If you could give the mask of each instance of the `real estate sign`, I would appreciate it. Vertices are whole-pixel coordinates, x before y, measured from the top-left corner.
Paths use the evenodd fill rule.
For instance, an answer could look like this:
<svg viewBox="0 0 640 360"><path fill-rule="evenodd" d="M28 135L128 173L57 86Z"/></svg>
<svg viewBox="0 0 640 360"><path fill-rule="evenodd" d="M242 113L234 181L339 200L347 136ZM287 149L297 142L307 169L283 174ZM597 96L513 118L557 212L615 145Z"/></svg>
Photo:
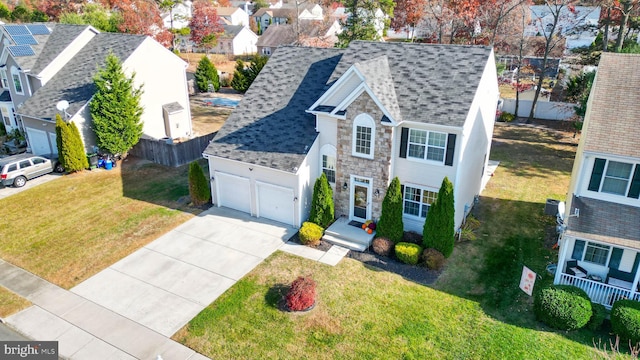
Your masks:
<svg viewBox="0 0 640 360"><path fill-rule="evenodd" d="M536 278L536 273L531 270L525 266L523 266L523 269L519 287L526 293L531 297L532 293Z"/></svg>

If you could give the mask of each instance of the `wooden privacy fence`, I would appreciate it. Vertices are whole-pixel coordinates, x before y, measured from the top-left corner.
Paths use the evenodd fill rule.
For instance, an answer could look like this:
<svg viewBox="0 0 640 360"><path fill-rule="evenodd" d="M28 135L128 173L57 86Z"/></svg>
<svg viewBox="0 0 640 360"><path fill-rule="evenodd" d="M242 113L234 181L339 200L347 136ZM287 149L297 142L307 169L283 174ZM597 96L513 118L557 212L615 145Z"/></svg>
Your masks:
<svg viewBox="0 0 640 360"><path fill-rule="evenodd" d="M148 160L161 165L176 167L187 164L194 160L202 158L202 153L209 143L215 136L215 133L205 135L182 142L176 143L169 143L165 140L161 140L141 139L132 149L129 153L134 156Z"/></svg>

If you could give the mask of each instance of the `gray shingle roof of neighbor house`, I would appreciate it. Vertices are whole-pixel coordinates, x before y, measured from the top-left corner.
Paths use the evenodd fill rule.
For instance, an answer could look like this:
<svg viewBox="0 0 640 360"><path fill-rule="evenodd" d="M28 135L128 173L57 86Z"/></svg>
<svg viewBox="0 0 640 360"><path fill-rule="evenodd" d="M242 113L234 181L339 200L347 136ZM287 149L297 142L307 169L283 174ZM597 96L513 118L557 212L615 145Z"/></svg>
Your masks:
<svg viewBox="0 0 640 360"><path fill-rule="evenodd" d="M296 172L316 137L314 116L305 112L350 66L359 63L358 67L370 77L370 85L383 103L397 120L408 120L454 126L463 125L491 52L489 47L364 42L355 41L346 49L327 49L296 47L279 47L250 88L240 104L225 123L209 146L204 150L205 154L263 166L292 173ZM386 59L389 71L375 67L384 65ZM393 87L384 82L393 80Z"/></svg>
<svg viewBox="0 0 640 360"><path fill-rule="evenodd" d="M69 102L68 114L75 114L90 100L96 90L93 81L93 77L104 64L106 56L111 52L124 62L147 37L143 35L134 35L114 33L99 33L92 39L44 86L36 91L32 97L25 101L21 107L16 112L21 115L42 119L53 119L58 112L55 105L63 99Z"/></svg>
<svg viewBox="0 0 640 360"><path fill-rule="evenodd" d="M296 43L296 35L294 30L293 25L287 24L276 24L269 26L265 32L259 38L256 45L258 47L277 47L283 45L290 45Z"/></svg>
<svg viewBox="0 0 640 360"><path fill-rule="evenodd" d="M224 38L228 38L232 39L236 37L244 27L241 25L223 25L223 27L224 33L219 37Z"/></svg>
<svg viewBox="0 0 640 360"><path fill-rule="evenodd" d="M295 174L317 136L315 129L315 116L305 111L323 94L325 85L338 62L344 50L334 49L291 47L280 47L270 59L245 95L239 106L233 112L204 152L206 154L259 165Z"/></svg>
<svg viewBox="0 0 640 360"><path fill-rule="evenodd" d="M638 224L640 217L640 208L638 207L620 204L612 202L594 199L583 196L579 197L574 196L572 202L572 208L577 208L579 209L579 217L570 216L567 226L568 230L581 233L597 235L613 238L640 241L640 227ZM573 214L573 209L569 212Z"/></svg>

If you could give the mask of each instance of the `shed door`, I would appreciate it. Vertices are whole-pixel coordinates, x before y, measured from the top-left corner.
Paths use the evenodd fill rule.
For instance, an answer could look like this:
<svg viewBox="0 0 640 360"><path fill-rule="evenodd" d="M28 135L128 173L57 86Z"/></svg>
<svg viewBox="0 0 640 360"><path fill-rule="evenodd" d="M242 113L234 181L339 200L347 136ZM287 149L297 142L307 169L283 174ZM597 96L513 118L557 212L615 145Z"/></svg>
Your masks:
<svg viewBox="0 0 640 360"><path fill-rule="evenodd" d="M294 221L294 193L293 189L276 185L260 182L256 182L258 198L258 216L270 219L290 225L293 225Z"/></svg>
<svg viewBox="0 0 640 360"><path fill-rule="evenodd" d="M214 173L218 198L218 206L222 206L248 213L251 213L251 199L250 182L248 178L220 172Z"/></svg>

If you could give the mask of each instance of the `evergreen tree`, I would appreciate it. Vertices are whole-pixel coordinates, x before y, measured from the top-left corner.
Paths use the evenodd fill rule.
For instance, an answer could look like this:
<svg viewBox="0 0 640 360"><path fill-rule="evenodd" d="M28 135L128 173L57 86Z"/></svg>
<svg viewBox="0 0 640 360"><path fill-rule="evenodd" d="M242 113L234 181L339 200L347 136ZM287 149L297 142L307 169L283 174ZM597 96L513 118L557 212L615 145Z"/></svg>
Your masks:
<svg viewBox="0 0 640 360"><path fill-rule="evenodd" d="M378 31L379 22L383 20L376 18L376 12L378 8L389 17L393 18L393 9L395 5L395 1L391 0L345 0L343 3L346 11L348 12L348 16L343 24L343 31L338 36L338 41L335 47L346 48L351 41L356 40L372 40L377 41L382 40ZM388 20L384 19L384 32L388 26Z"/></svg>
<svg viewBox="0 0 640 360"><path fill-rule="evenodd" d="M235 69L231 83L232 88L237 91L241 92L245 92L248 88L245 75L244 63L242 60L238 59L236 63Z"/></svg>
<svg viewBox="0 0 640 360"><path fill-rule="evenodd" d="M249 66L245 68L245 64L240 60L237 61L231 85L236 91L242 92L246 92L252 83L266 64L269 57L257 55L253 57Z"/></svg>
<svg viewBox="0 0 640 360"><path fill-rule="evenodd" d="M141 121L143 109L140 103L142 88L134 88L135 73L129 78L124 74L120 60L114 54L108 54L105 60L105 65L94 78L96 91L90 104L90 111L93 121L93 128L96 135L98 147L112 154L126 154L139 140L142 134L143 125Z"/></svg>
<svg viewBox="0 0 640 360"><path fill-rule="evenodd" d="M382 204L382 208L381 215L376 227L376 235L379 237L383 237L387 238L395 243L402 241L404 232L403 221L403 200L399 178L395 177L392 180L388 188Z"/></svg>
<svg viewBox="0 0 640 360"><path fill-rule="evenodd" d="M196 84L200 92L207 92L209 88L209 84L211 84L216 92L220 89L219 76L217 70L214 65L205 54L199 62L196 71L195 76Z"/></svg>
<svg viewBox="0 0 640 360"><path fill-rule="evenodd" d="M423 244L425 248L434 248L439 251L447 258L452 254L454 247L455 237L455 213L454 202L453 185L446 176L442 182L436 201L430 206L424 226L423 233Z"/></svg>
<svg viewBox="0 0 640 360"><path fill-rule="evenodd" d="M309 221L318 225L326 229L334 219L334 209L333 192L325 175L323 172L320 177L315 182L310 214Z"/></svg>
<svg viewBox="0 0 640 360"><path fill-rule="evenodd" d="M203 205L209 201L211 197L209 183L206 177L202 168L196 160L190 163L188 176L189 182L189 193L193 204L197 206Z"/></svg>
<svg viewBox="0 0 640 360"><path fill-rule="evenodd" d="M59 162L64 169L69 172L76 172L88 168L88 161L85 153L84 146L78 129L74 122L67 123L63 121L59 114L56 117L56 143L58 151Z"/></svg>

